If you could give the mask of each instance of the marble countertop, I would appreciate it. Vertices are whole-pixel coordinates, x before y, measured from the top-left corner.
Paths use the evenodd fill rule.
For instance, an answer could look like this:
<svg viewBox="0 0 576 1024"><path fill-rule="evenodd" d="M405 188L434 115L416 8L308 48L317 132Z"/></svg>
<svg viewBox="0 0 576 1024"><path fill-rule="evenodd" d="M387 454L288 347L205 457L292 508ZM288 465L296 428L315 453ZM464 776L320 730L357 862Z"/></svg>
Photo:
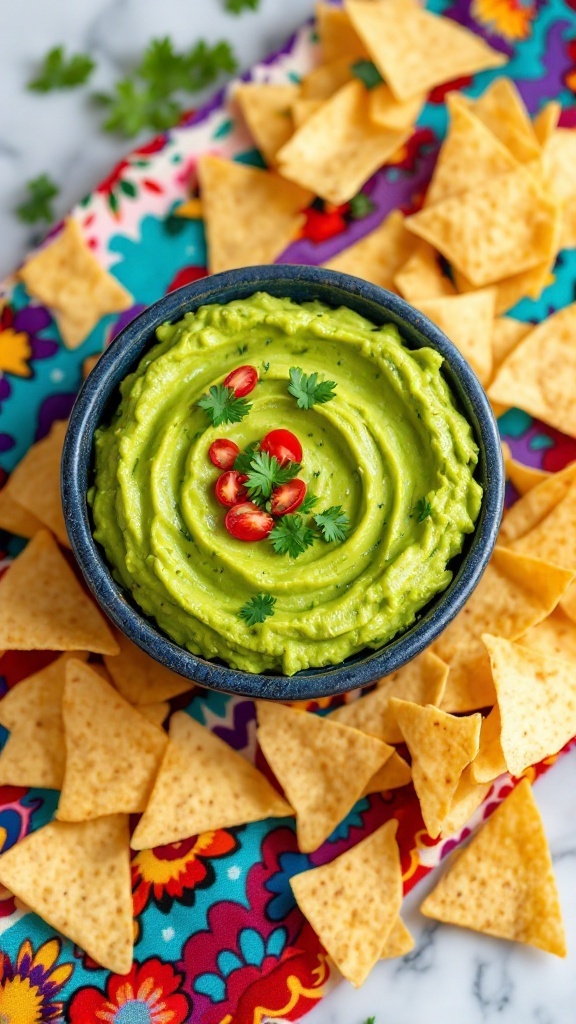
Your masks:
<svg viewBox="0 0 576 1024"><path fill-rule="evenodd" d="M20 0L3 6L0 46L0 275L12 269L35 239L35 231L20 224L11 211L23 198L23 182L43 172L49 173L62 189L55 206L59 216L101 179L130 146L99 131L100 112L90 106L86 89L40 96L25 91L24 85L38 61L50 47L62 43L73 50L90 51L99 64L92 85L104 90L136 60L149 38L168 34L190 44L201 35L212 41L226 37L233 43L243 68L279 45L312 11L314 0L261 0L260 13L233 18L223 12L223 0L50 0ZM403 960L379 963L360 992L344 982L307 1017L308 1024L362 1024L372 1015L378 1024L572 1024L576 1019L576 756L574 750L537 783L535 791L552 849L568 936L569 955L565 962L534 950L426 921L416 910L433 882L426 879L406 901L404 919L416 938L416 950Z"/></svg>

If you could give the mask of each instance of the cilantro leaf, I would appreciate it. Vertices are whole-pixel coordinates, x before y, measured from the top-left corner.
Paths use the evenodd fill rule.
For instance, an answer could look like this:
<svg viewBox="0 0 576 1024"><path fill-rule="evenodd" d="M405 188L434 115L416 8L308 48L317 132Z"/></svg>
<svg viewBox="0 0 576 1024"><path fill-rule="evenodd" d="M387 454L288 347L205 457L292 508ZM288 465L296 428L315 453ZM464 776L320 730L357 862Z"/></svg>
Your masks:
<svg viewBox="0 0 576 1024"><path fill-rule="evenodd" d="M181 105L165 96L157 97L149 87L141 86L135 81L126 77L115 84L115 96L98 95L99 102L109 107L110 112L103 125L106 131L119 133L130 139L147 127L160 131L165 130L176 124L182 113Z"/></svg>
<svg viewBox="0 0 576 1024"><path fill-rule="evenodd" d="M197 404L205 411L214 426L218 426L223 424L240 422L249 412L253 406L244 398L235 397L233 389L220 384L211 386L208 393L202 396Z"/></svg>
<svg viewBox="0 0 576 1024"><path fill-rule="evenodd" d="M310 513L317 504L319 500L317 496L309 492L306 495L298 510L301 515L305 515Z"/></svg>
<svg viewBox="0 0 576 1024"><path fill-rule="evenodd" d="M31 79L27 86L29 90L40 92L48 92L55 89L72 88L85 83L96 65L88 54L77 54L66 58L64 46L59 46L50 50L44 58L39 72L35 78Z"/></svg>
<svg viewBox="0 0 576 1024"><path fill-rule="evenodd" d="M55 219L51 202L59 193L59 189L48 175L43 174L38 177L27 182L26 186L29 194L27 199L16 208L16 215L23 222L32 224L42 220L49 222Z"/></svg>
<svg viewBox="0 0 576 1024"><path fill-rule="evenodd" d="M349 519L346 513L342 510L342 506L333 506L314 516L314 522L321 532L324 540L328 543L337 541L340 542L344 540L348 532L350 525Z"/></svg>
<svg viewBox="0 0 576 1024"><path fill-rule="evenodd" d="M318 382L318 373L307 375L298 367L291 367L289 371L290 382L288 386L289 393L296 398L298 407L302 409L309 409L315 404L324 404L335 397L334 391L337 382L331 381Z"/></svg>
<svg viewBox="0 0 576 1024"><path fill-rule="evenodd" d="M365 1023L366 1024L375 1024L376 1018L377 1017L373 1016L368 1018L367 1019Z"/></svg>
<svg viewBox="0 0 576 1024"><path fill-rule="evenodd" d="M242 452L236 457L233 468L236 471L243 474L247 474L250 469L251 461L255 453L258 449L259 441L253 441L248 444Z"/></svg>
<svg viewBox="0 0 576 1024"><path fill-rule="evenodd" d="M269 594L261 593L252 598L243 605L238 614L250 627L260 623L264 622L266 618L274 615L274 607L276 603L276 598Z"/></svg>
<svg viewBox="0 0 576 1024"><path fill-rule="evenodd" d="M360 192L349 201L349 214L352 220L361 220L367 216L376 209L376 205L365 193Z"/></svg>
<svg viewBox="0 0 576 1024"><path fill-rule="evenodd" d="M416 503L415 510L418 515L418 522L420 523L430 516L432 511L432 507L429 501L424 497Z"/></svg>
<svg viewBox="0 0 576 1024"><path fill-rule="evenodd" d="M260 0L225 0L225 10L234 14L239 14L246 10L251 10L255 11L259 5Z"/></svg>
<svg viewBox="0 0 576 1024"><path fill-rule="evenodd" d="M291 462L281 466L278 460L267 452L259 451L253 455L250 461L250 466L244 486L252 500L263 498L268 499L271 495L274 488L291 480L296 477L301 468L300 464Z"/></svg>
<svg viewBox="0 0 576 1024"><path fill-rule="evenodd" d="M287 554L292 558L296 558L315 542L316 536L313 530L304 523L302 516L296 513L283 516L276 524L269 535L276 554Z"/></svg>
<svg viewBox="0 0 576 1024"><path fill-rule="evenodd" d="M384 80L376 66L372 61L363 59L355 62L350 65L350 69L354 77L360 80L369 91L382 84Z"/></svg>

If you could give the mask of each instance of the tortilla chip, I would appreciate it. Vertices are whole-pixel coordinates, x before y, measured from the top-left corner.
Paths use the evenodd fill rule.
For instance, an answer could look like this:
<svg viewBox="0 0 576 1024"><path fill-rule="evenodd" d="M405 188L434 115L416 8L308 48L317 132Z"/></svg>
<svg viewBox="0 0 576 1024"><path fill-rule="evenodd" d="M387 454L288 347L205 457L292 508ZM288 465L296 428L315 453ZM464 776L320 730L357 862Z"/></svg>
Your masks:
<svg viewBox="0 0 576 1024"><path fill-rule="evenodd" d="M450 670L442 703L442 709L452 712L463 712L491 706L495 703L495 693L490 670L489 660L480 638L482 633L492 632L512 640L519 638L528 629L546 617L555 607L571 581L570 572L550 563L497 546L490 562L480 582L464 607L433 645L433 651L450 666Z"/></svg>
<svg viewBox="0 0 576 1024"><path fill-rule="evenodd" d="M568 464L561 472L552 474L540 484L533 488L507 511L500 529L499 540L508 545L532 531L544 520L567 495L576 479L576 462Z"/></svg>
<svg viewBox="0 0 576 1024"><path fill-rule="evenodd" d="M151 723L159 727L163 727L165 721L170 712L170 705L167 701L138 706L138 711Z"/></svg>
<svg viewBox="0 0 576 1024"><path fill-rule="evenodd" d="M255 767L223 741L184 712L177 712L171 717L169 732L170 740L146 809L136 828L131 841L132 849L139 850L167 845L204 832L241 825L271 817L284 817L294 814L290 806Z"/></svg>
<svg viewBox="0 0 576 1024"><path fill-rule="evenodd" d="M257 701L258 723L257 738L265 757L296 813L299 850L305 853L313 852L327 839L361 796L367 783L393 752L392 748L373 737L323 717L275 703Z"/></svg>
<svg viewBox="0 0 576 1024"><path fill-rule="evenodd" d="M538 264L532 269L503 278L493 284L497 291L495 310L497 316L504 314L525 297L538 299L545 288L553 281L552 270L555 261L558 245L551 240L551 248L549 257ZM475 290L475 286L461 273L453 267L453 277L459 293L467 293Z"/></svg>
<svg viewBox="0 0 576 1024"><path fill-rule="evenodd" d="M564 202L562 209L559 248L572 248L576 247L576 196L574 196Z"/></svg>
<svg viewBox="0 0 576 1024"><path fill-rule="evenodd" d="M502 725L500 739L503 754L508 771L515 776L520 776L526 768L560 751L576 732L576 676L573 663L557 659L504 639L484 634L483 639L489 654Z"/></svg>
<svg viewBox="0 0 576 1024"><path fill-rule="evenodd" d="M198 170L208 246L209 266L211 273L247 266L272 263L296 236L304 221L303 211L311 200L312 194L273 173L210 155L202 155L198 163Z"/></svg>
<svg viewBox="0 0 576 1024"><path fill-rule="evenodd" d="M119 654L104 659L106 667L117 690L130 703L136 705L146 705L170 700L174 697L194 689L194 683L157 662L140 649L117 629L114 633L119 649Z"/></svg>
<svg viewBox="0 0 576 1024"><path fill-rule="evenodd" d="M543 482L550 479L552 474L545 470L535 467L525 465L514 459L508 445L503 442L502 447L507 478L509 479L520 496L524 495Z"/></svg>
<svg viewBox="0 0 576 1024"><path fill-rule="evenodd" d="M42 529L33 538L0 580L0 650L88 650L94 653L116 653L118 648L111 631L96 606L85 593L51 535Z"/></svg>
<svg viewBox="0 0 576 1024"><path fill-rule="evenodd" d="M195 220L201 220L203 216L203 209L201 197L192 197L178 206L174 211L175 215L183 218Z"/></svg>
<svg viewBox="0 0 576 1024"><path fill-rule="evenodd" d="M492 337L493 373L497 370L503 362L524 337L532 330L533 325L506 316L498 317L494 320Z"/></svg>
<svg viewBox="0 0 576 1024"><path fill-rule="evenodd" d="M238 85L234 92L234 98L239 105L246 123L258 149L268 164L273 164L277 152L290 137L294 128L290 111L292 104L299 92L299 87L294 84L279 85L266 83L251 82Z"/></svg>
<svg viewBox="0 0 576 1024"><path fill-rule="evenodd" d="M42 524L38 518L16 502L10 492L10 489L6 483L0 492L0 529L21 537L29 539L42 528Z"/></svg>
<svg viewBox="0 0 576 1024"><path fill-rule="evenodd" d="M456 290L451 280L442 272L438 255L432 246L422 240L412 254L395 275L393 282L396 288L408 302L413 303L418 301L448 296L456 294Z"/></svg>
<svg viewBox="0 0 576 1024"><path fill-rule="evenodd" d="M101 966L117 974L128 974L132 965L134 928L129 847L128 818L124 815L112 815L93 821L72 824L54 821L30 834L0 857L0 882L46 922L80 947Z"/></svg>
<svg viewBox="0 0 576 1024"><path fill-rule="evenodd" d="M480 38L448 18L439 17L423 9L411 0L388 0L384 3L374 3L370 0L346 0L345 8L357 33L363 41L386 82L397 98L403 100L453 79L474 74L484 69L498 67L508 62L506 57L492 49Z"/></svg>
<svg viewBox="0 0 576 1024"><path fill-rule="evenodd" d="M449 93L446 99L450 120L449 130L441 149L425 199L425 206L429 207L448 198L474 189L482 185L488 180L517 168L518 163L508 150L470 109L466 101L458 93Z"/></svg>
<svg viewBox="0 0 576 1024"><path fill-rule="evenodd" d="M65 346L71 349L77 348L86 338L104 315L129 308L133 301L132 296L116 279L101 266L88 247L77 221L69 217L57 237L25 262L18 275L24 283L29 294L52 309Z"/></svg>
<svg viewBox="0 0 576 1024"><path fill-rule="evenodd" d="M558 128L549 138L544 148L544 171L547 185L560 201L564 202L576 195L576 133L574 129Z"/></svg>
<svg viewBox="0 0 576 1024"><path fill-rule="evenodd" d="M426 916L488 934L532 945L562 957L566 955L565 937L550 853L540 817L528 780L523 779L483 825L470 844L451 864L447 872L419 909Z"/></svg>
<svg viewBox="0 0 576 1024"><path fill-rule="evenodd" d="M60 488L60 468L63 445L68 423L62 421L58 421L53 424L48 436L37 442L30 448L12 473L6 485L13 499L29 513L38 518L57 538L62 545L69 546L69 542L63 515Z"/></svg>
<svg viewBox="0 0 576 1024"><path fill-rule="evenodd" d="M521 638L521 645L546 655L576 664L576 624L566 613L562 607L558 607L543 621L526 632ZM0 714L2 707L0 703Z"/></svg>
<svg viewBox="0 0 576 1024"><path fill-rule="evenodd" d="M413 949L415 944L413 938L400 917L398 917L395 922L388 938L385 944L384 950L381 955L381 959L390 959L403 957Z"/></svg>
<svg viewBox="0 0 576 1024"><path fill-rule="evenodd" d="M562 110L561 103L555 100L551 100L544 105L532 120L532 124L537 140L543 149L558 126L559 120Z"/></svg>
<svg viewBox="0 0 576 1024"><path fill-rule="evenodd" d="M398 209L390 213L377 228L324 264L327 268L356 276L388 289L393 289L393 281L395 273L404 263L414 244L412 235L406 231L403 214Z"/></svg>
<svg viewBox="0 0 576 1024"><path fill-rule="evenodd" d="M300 84L299 95L302 100L325 100L331 97L344 85L354 78L351 68L354 59L347 55L320 65L304 76Z"/></svg>
<svg viewBox="0 0 576 1024"><path fill-rule="evenodd" d="M65 654L40 671L22 680L10 689L0 702L0 724L9 730L10 734L0 755L0 785L27 786L50 789L60 789L63 781L65 761L64 732L62 716L62 693L64 688L66 663L72 657L87 659L87 654Z"/></svg>
<svg viewBox="0 0 576 1024"><path fill-rule="evenodd" d="M572 304L556 313L533 329L504 362L491 385L488 394L492 400L518 407L569 435L576 436L576 348L574 344L574 332L576 328L576 304Z"/></svg>
<svg viewBox="0 0 576 1024"><path fill-rule="evenodd" d="M550 511L546 517L542 519L528 532L509 543L510 549L526 555L538 555L546 560L572 572L576 572L576 480L564 496Z"/></svg>
<svg viewBox="0 0 576 1024"><path fill-rule="evenodd" d="M309 117L277 154L277 161L281 174L304 188L311 189L315 194L337 205L346 203L356 195L366 181L396 152L407 136L407 131L395 131L382 128L371 121L369 113L369 94L361 82L355 79L342 87Z"/></svg>
<svg viewBox="0 0 576 1024"><path fill-rule="evenodd" d="M387 84L383 83L370 91L370 117L377 124L388 129L401 130L411 128L415 125L426 99L426 92L418 94L404 101L397 100Z"/></svg>
<svg viewBox="0 0 576 1024"><path fill-rule="evenodd" d="M164 731L146 721L142 715L130 705L98 674L89 666L72 660L67 666L62 708L66 743L66 763L64 780L56 817L64 821L81 821L113 813L137 813L145 810L167 743Z"/></svg>
<svg viewBox="0 0 576 1024"><path fill-rule="evenodd" d="M396 696L420 705L429 704L439 706L445 689L448 672L448 666L430 651L425 651L410 662L389 676L380 681L377 689L361 698L334 710L329 716L332 720L375 736L384 742L391 744L402 743L403 735L398 725L394 711L390 706L390 699ZM389 760L380 771L384 771L391 765Z"/></svg>
<svg viewBox="0 0 576 1024"><path fill-rule="evenodd" d="M402 874L398 847L395 837L398 823L393 818L369 836L329 863L290 877L290 884L299 907L313 928L327 952L345 978L357 988L365 981L373 966L385 952L387 943L398 917L402 899Z"/></svg>
<svg viewBox="0 0 576 1024"><path fill-rule="evenodd" d="M490 379L492 371L492 335L496 292L492 287L467 294L417 301L416 307L439 327L454 344L469 363L481 382L485 384Z"/></svg>
<svg viewBox="0 0 576 1024"><path fill-rule="evenodd" d="M294 128L297 129L314 113L322 106L323 101L319 99L313 99L297 98L293 103L291 107L291 111Z"/></svg>
<svg viewBox="0 0 576 1024"><path fill-rule="evenodd" d="M478 752L470 767L471 778L476 784L490 783L506 772L507 768L503 753L500 739L502 726L499 708L496 704L489 715L483 719L480 738L480 743Z"/></svg>
<svg viewBox="0 0 576 1024"><path fill-rule="evenodd" d="M363 44L353 27L348 15L344 10L329 3L319 2L315 8L317 30L319 37L324 61L329 62L342 57L368 56Z"/></svg>
<svg viewBox="0 0 576 1024"><path fill-rule="evenodd" d="M472 111L502 143L519 162L529 162L540 157L541 149L527 110L515 85L510 78L501 77L493 80L482 95L472 103Z"/></svg>
<svg viewBox="0 0 576 1024"><path fill-rule="evenodd" d="M384 792L403 787L411 782L412 777L410 766L395 750L390 758L372 777L366 785L364 790L361 796L365 796L379 792Z"/></svg>
<svg viewBox="0 0 576 1024"><path fill-rule="evenodd" d="M491 784L477 784L471 774L472 765L468 765L463 772L455 792L447 815L443 823L441 834L442 839L458 834L469 821L483 802L491 788Z"/></svg>
<svg viewBox="0 0 576 1024"><path fill-rule="evenodd" d="M392 698L392 706L412 759L412 779L420 804L423 820L429 834L433 839L439 835L449 811L459 782L464 770L477 753L482 719L480 714L460 718L450 715L430 705L424 707L398 698Z"/></svg>
<svg viewBox="0 0 576 1024"><path fill-rule="evenodd" d="M540 265L557 244L558 207L540 189L529 171L520 165L516 170L499 175L497 190L492 179L467 192L452 197L420 211L407 219L406 227L434 246L476 287L482 287Z"/></svg>

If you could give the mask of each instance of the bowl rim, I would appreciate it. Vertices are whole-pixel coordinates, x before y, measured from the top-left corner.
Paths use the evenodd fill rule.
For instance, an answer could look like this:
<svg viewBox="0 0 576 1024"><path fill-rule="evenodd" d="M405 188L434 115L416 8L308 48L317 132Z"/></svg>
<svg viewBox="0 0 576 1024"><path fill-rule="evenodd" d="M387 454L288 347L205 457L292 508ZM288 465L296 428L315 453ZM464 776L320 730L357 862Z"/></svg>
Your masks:
<svg viewBox="0 0 576 1024"><path fill-rule="evenodd" d="M430 645L463 607L481 578L495 545L503 510L505 479L501 446L496 421L485 392L467 361L437 326L399 296L353 276L323 268L292 264L277 264L232 270L202 278L161 297L128 323L105 350L80 389L71 412L62 455L61 486L64 515L71 547L86 582L101 609L129 639L155 660L199 685L231 694L281 700L308 700L323 696L332 696L369 684L401 667ZM126 598L124 590L116 583L92 535L87 501L94 432L114 391L154 341L155 328L166 322L175 322L187 312L211 302L232 301L235 291L238 299L273 287L278 295L283 287L299 286L314 290L344 293L340 304L354 309L371 319L373 315L360 307L373 306L383 311L382 321L398 320L412 334L417 334L445 357L444 369L474 431L484 469L484 491L480 514L461 564L449 586L427 605L424 615L405 632L359 660L349 660L324 668L304 670L293 675L251 673L200 657L175 643ZM337 308L328 295L318 294L319 299Z"/></svg>

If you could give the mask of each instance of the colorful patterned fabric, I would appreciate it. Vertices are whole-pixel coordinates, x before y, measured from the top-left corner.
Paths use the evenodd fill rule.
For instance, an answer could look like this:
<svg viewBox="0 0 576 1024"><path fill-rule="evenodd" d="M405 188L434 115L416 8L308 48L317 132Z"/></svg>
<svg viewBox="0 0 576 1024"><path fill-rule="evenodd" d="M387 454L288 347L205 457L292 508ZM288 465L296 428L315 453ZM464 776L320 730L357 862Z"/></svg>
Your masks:
<svg viewBox="0 0 576 1024"><path fill-rule="evenodd" d="M124 979L107 972L0 889L0 1021L15 1024L65 1021L81 1024L260 1024L264 1019L295 1021L308 1011L337 980L337 974L293 901L289 881L290 875L331 860L392 816L397 816L406 891L438 863L508 792L514 781L503 776L461 836L437 844L427 836L412 788L362 799L326 843L310 857L298 852L292 820L269 821L204 835L133 857L133 874L136 927L135 964ZM73 211L94 254L134 295L135 307L121 315L105 317L76 352L64 349L50 311L36 304L14 280L4 283L0 327L0 448L3 476L18 462L32 442L47 434L53 420L67 417L81 381L81 365L86 356L100 351L137 312L166 292L206 274L203 223L174 216L174 208L186 198L199 154L210 151L253 164L261 161L221 95L174 130L133 152ZM563 103L562 126L576 127L576 1L568 0L433 0L428 6L467 25L511 58L503 72L514 78L531 114L553 97ZM281 261L320 264L374 228L391 208L414 209L429 178L446 125L445 87L433 91L414 133L392 165L374 176L365 188L375 207L363 220L352 220L347 205L335 210L317 202L309 210L303 236L286 251ZM502 417L500 427L516 458L555 471L576 457L576 442L512 409ZM196 694L186 710L234 747L261 762L254 743L255 717L252 702L212 693ZM53 816L57 793L11 788L0 789L0 848L5 850ZM306 26L283 50L251 71L254 81L293 82L313 65L317 55L314 32ZM512 315L534 322L574 300L576 280L575 250L560 252L552 282L539 301L523 300ZM49 661L51 655L10 653L0 661L0 693ZM485 73L457 84L472 97L484 90L494 73ZM3 535L4 552L16 552L19 543ZM531 778L545 772L555 758L530 771Z"/></svg>

